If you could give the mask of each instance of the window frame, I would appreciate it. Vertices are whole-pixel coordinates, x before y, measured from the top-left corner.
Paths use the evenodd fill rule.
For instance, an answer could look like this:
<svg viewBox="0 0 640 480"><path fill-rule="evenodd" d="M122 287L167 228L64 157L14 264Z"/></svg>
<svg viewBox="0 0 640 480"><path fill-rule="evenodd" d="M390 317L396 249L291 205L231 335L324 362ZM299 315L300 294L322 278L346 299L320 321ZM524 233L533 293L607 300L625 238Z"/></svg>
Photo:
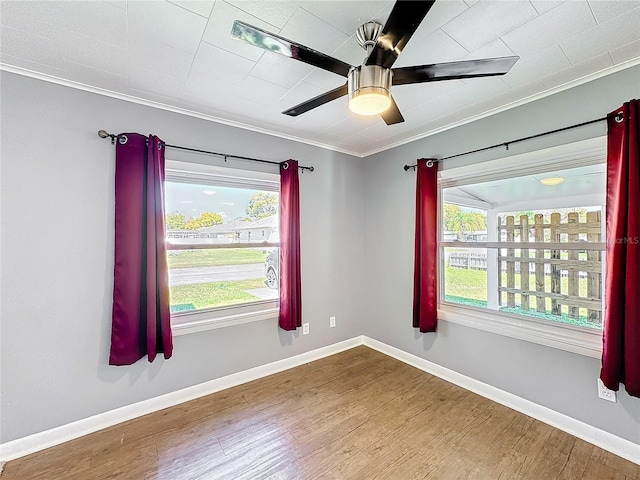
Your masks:
<svg viewBox="0 0 640 480"><path fill-rule="evenodd" d="M446 244L451 243L442 240L443 218L439 219L438 226L438 262L439 268L438 281L439 288L438 319L493 333L594 358L602 358L602 331L494 310L444 301L444 259L442 253ZM445 188L500 179L505 179L582 166L606 163L606 136L591 139L506 157L482 163L482 172L478 173L477 164L448 168L445 163L442 170L438 172L438 209L442 213L443 201L443 192ZM591 205L598 194L575 198L576 202L584 202ZM472 242L466 245L472 247L483 246ZM607 218L603 206L602 219ZM603 273L607 269L603 259ZM602 204L601 200L594 204Z"/></svg>
<svg viewBox="0 0 640 480"><path fill-rule="evenodd" d="M172 313L171 318L171 324L173 335L178 336L253 322L266 320L277 319L279 314L279 292L278 298L271 300L258 300L254 302ZM261 171L238 169L220 166L172 160L165 160L165 182L191 183L195 184L241 188L249 188L280 193L280 174ZM210 247L201 245L173 244L167 239L167 251L194 248L204 249L227 248L251 248L280 247L280 243L262 241L237 244L231 247L227 244L216 245Z"/></svg>

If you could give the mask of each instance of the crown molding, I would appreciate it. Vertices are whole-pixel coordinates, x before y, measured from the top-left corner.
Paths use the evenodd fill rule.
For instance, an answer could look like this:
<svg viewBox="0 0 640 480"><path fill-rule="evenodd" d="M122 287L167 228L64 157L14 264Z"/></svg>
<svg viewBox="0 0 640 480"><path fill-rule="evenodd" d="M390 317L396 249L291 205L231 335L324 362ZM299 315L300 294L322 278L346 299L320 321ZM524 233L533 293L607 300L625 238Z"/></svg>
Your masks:
<svg viewBox="0 0 640 480"><path fill-rule="evenodd" d="M615 73L640 65L640 56L544 91L467 118L448 124L366 152L350 150L261 127L256 126L154 101L93 86L15 66L0 62L0 70L92 93L192 117L284 139L360 158L367 157L388 150L474 122L488 117L544 98Z"/></svg>
<svg viewBox="0 0 640 480"><path fill-rule="evenodd" d="M467 118L396 142L361 154L362 158L375 154L410 143L451 129L471 123L502 112L527 104L598 79L640 65L640 56L630 60L599 71L533 95L524 98Z"/></svg>
<svg viewBox="0 0 640 480"><path fill-rule="evenodd" d="M0 62L0 70L35 79L87 92L149 107L196 118L203 120L226 125L288 140L357 157L362 158L361 152L356 152L331 145L264 128L195 111L142 98L62 78L34 71Z"/></svg>

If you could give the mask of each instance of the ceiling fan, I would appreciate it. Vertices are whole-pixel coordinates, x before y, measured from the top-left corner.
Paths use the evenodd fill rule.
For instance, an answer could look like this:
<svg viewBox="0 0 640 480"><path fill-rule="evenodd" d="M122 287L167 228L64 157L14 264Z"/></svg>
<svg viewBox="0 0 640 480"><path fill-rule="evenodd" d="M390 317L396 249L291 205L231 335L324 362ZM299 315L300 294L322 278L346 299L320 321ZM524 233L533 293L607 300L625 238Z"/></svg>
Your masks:
<svg viewBox="0 0 640 480"><path fill-rule="evenodd" d="M463 61L397 68L391 68L411 37L433 5L435 0L423 1L397 0L384 27L376 22L368 22L358 28L356 38L367 53L362 65L354 66L305 46L237 20L233 24L231 35L248 43L337 74L347 78L347 82L341 86L291 108L281 113L291 116L299 115L348 94L349 98L348 106L351 111L360 115L381 115L387 125L405 122L390 92L392 86L456 79L502 75L508 72L520 57L515 56Z"/></svg>

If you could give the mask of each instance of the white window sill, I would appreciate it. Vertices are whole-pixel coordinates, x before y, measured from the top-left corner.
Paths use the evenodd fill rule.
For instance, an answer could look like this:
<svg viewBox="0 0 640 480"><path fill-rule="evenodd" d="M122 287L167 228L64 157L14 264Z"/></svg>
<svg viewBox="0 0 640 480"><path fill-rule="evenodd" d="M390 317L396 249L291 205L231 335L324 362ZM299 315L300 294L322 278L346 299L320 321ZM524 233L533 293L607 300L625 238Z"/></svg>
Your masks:
<svg viewBox="0 0 640 480"><path fill-rule="evenodd" d="M602 331L583 328L570 325L558 324L533 318L516 316L507 313L452 304L442 302L438 311L438 319L510 337L599 359L602 354Z"/></svg>
<svg viewBox="0 0 640 480"><path fill-rule="evenodd" d="M266 320L277 319L279 314L279 308L267 308L262 310L238 313L231 308L228 314L222 315L218 312L206 311L180 315L180 322L172 322L172 331L174 336L186 335L199 332Z"/></svg>

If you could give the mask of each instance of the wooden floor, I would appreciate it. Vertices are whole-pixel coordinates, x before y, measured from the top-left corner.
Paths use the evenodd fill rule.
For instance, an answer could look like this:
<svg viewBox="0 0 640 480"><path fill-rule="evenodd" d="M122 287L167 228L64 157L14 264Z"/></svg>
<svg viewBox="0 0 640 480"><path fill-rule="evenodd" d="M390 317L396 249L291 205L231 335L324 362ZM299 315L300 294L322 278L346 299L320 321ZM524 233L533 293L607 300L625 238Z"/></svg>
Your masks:
<svg viewBox="0 0 640 480"><path fill-rule="evenodd" d="M365 347L357 347L349 351L130 421L47 450L7 463L1 480L20 479L162 479L179 480L198 479L296 480L317 479L465 479L469 480L532 479L640 480L640 467L563 432Z"/></svg>

